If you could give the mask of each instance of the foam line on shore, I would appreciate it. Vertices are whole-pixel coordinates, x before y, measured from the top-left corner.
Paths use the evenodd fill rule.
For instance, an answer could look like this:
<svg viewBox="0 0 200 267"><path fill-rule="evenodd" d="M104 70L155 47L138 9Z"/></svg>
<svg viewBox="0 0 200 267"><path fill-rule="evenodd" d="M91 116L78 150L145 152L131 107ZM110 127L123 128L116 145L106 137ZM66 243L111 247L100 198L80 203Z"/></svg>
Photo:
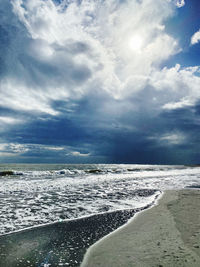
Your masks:
<svg viewBox="0 0 200 267"><path fill-rule="evenodd" d="M196 267L200 267L200 225L199 221L200 213L200 190L186 189L188 190L170 191L166 191L159 200L152 208L139 213L124 226L111 234L103 238L89 249L80 267L102 266L106 267L133 266L137 267L141 266L146 267L161 266L165 267L169 266Z"/></svg>
<svg viewBox="0 0 200 267"><path fill-rule="evenodd" d="M1 237L9 235L26 231L37 228L39 228L47 226L55 225L61 223L66 223L80 220L89 218L98 215L110 214L114 212L126 211L135 210L139 210L135 213L137 214L143 211L143 209L147 209L152 207L154 205L154 201L135 209L133 207L132 209L130 208L118 209L105 212L95 213L94 213L87 215L81 216L77 218L65 219L61 219L63 220L53 222L40 224L31 226L30 227L26 227L22 229L16 230L6 233L0 234L0 238ZM156 198L161 194L156 194L155 197ZM133 218L129 219L130 220ZM149 208L146 208L147 207Z"/></svg>
<svg viewBox="0 0 200 267"><path fill-rule="evenodd" d="M91 246L87 249L86 253L80 267L87 267L87 261L90 256L90 252L97 247L100 243L104 242L107 238L109 238L113 235L118 234L116 233L120 231L124 228L134 220L141 214L145 212L150 209L159 204L159 200L164 196L165 192L166 191L161 191L155 196L155 200L151 203L150 203L148 208L141 210L135 213L133 217L131 218L124 224L115 230L110 233L106 235L96 242Z"/></svg>

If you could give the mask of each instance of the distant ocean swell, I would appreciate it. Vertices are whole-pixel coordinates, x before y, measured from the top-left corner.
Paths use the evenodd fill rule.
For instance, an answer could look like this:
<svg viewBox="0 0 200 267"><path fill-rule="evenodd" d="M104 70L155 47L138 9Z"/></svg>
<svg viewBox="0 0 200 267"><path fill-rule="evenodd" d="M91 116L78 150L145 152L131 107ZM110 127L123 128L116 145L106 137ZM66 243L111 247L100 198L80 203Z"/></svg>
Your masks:
<svg viewBox="0 0 200 267"><path fill-rule="evenodd" d="M72 166L67 169L51 170L19 170L8 169L0 171L0 177L7 176L48 176L46 177L53 176L66 175L73 176L82 175L101 174L114 173L112 174L123 173L127 173L132 172L130 173L145 171L145 172L158 171L163 171L170 170L173 168L170 166L163 166L155 165L153 168L151 165L147 165L148 166L144 167L145 165L140 165L132 166L132 168L129 164L127 167L123 165L117 168L117 166L113 167L113 165L110 167L105 167L105 165L104 165L97 167L96 164L93 168L91 164L89 169L88 167L87 169L88 165L84 166L85 165L78 165L79 168L75 169L75 165L70 165ZM177 170L184 169L187 167L181 166L176 166ZM80 166L83 166L84 168L81 169ZM8 168L10 168L9 164L8 166L7 164Z"/></svg>

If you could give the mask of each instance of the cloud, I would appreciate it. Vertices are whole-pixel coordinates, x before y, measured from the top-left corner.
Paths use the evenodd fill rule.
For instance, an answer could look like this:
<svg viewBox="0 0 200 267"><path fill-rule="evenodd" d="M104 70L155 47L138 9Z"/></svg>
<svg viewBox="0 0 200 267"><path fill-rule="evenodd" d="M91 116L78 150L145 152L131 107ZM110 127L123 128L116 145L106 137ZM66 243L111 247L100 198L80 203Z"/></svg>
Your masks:
<svg viewBox="0 0 200 267"><path fill-rule="evenodd" d="M54 110L53 110L49 104L51 98L49 94L51 90L50 89L48 93L34 87L29 86L29 88L26 87L23 83L23 81L20 81L12 79L4 78L1 82L1 88L0 86L1 92L0 104L2 107L6 107L15 110L30 112L37 112L46 113L52 115L56 115L59 113Z"/></svg>
<svg viewBox="0 0 200 267"><path fill-rule="evenodd" d="M0 88L1 96L0 106L20 111L45 113L56 117L60 113L53 108L52 102L61 100L66 102L75 99L79 99L92 92L95 88L109 94L115 98L124 98L141 90L145 87L148 77L154 68L158 66L162 61L179 52L180 48L177 41L165 31L164 22L174 14L175 6L169 1L154 1L150 0L141 2L133 1L124 2L108 1L70 1L57 4L51 0L32 0L28 1L18 0L12 2L12 7L8 2L4 7L4 13L8 15L3 17L2 32L6 43L4 47L8 47L7 53L1 53L7 70L2 77ZM131 48L130 41L134 42L134 36L139 36L142 44L138 51Z"/></svg>
<svg viewBox="0 0 200 267"><path fill-rule="evenodd" d="M179 9L180 8L184 6L185 4L185 0L177 0L176 5Z"/></svg>
<svg viewBox="0 0 200 267"><path fill-rule="evenodd" d="M179 145L185 142L186 140L185 136L183 134L179 133L168 133L164 135L159 138L159 141L164 144L171 145Z"/></svg>
<svg viewBox="0 0 200 267"><path fill-rule="evenodd" d="M177 7L182 7L186 2L173 0L165 1L161 0L129 1L93 1L89 0L77 1L26 0L0 1L1 5L0 50L0 113L0 122L5 133L0 140L2 144L7 144L2 153L9 153L21 157L22 162L25 158L34 159L37 163L40 159L77 162L93 160L97 162L132 161L153 160L152 155L154 151L158 161L161 152L167 157L166 146L172 148L172 144L185 145L180 133L184 132L189 140L191 128L198 133L198 104L200 100L199 88L200 84L199 67L187 67L177 64L172 67L161 67L175 55L182 52L180 38L170 34L165 23L176 14ZM156 141L152 136L157 138L161 142Z"/></svg>
<svg viewBox="0 0 200 267"><path fill-rule="evenodd" d="M163 133L159 135L150 136L149 135L148 140L153 140L159 147L162 146L166 147L177 146L175 145L180 146L186 143L187 142L187 138L185 134L179 131L174 131L176 132L171 132Z"/></svg>
<svg viewBox="0 0 200 267"><path fill-rule="evenodd" d="M195 32L191 38L191 45L195 45L195 44L199 43L200 39L200 30L196 32Z"/></svg>
<svg viewBox="0 0 200 267"><path fill-rule="evenodd" d="M1 123L6 124L15 124L21 122L21 121L22 120L18 119L12 117L4 116L0 116L0 125Z"/></svg>
<svg viewBox="0 0 200 267"><path fill-rule="evenodd" d="M44 146L43 149L55 151L60 151L64 150L64 147L60 147L48 146Z"/></svg>
<svg viewBox="0 0 200 267"><path fill-rule="evenodd" d="M200 100L200 95L199 91L200 81L199 72L200 70L198 66L190 67L182 67L178 64L171 68L164 67L161 71L153 73L150 79L150 83L156 90L161 91L165 91L165 96L159 102L163 109L171 109L180 108L186 106L190 106L194 105L196 101Z"/></svg>
<svg viewBox="0 0 200 267"><path fill-rule="evenodd" d="M7 145L7 149L8 149L13 153L15 153L20 154L25 153L29 151L29 148L25 145L21 144L9 143L11 144Z"/></svg>
<svg viewBox="0 0 200 267"><path fill-rule="evenodd" d="M70 153L72 156L77 157L86 157L90 156L90 153L81 153L78 151L74 151ZM69 155L68 153L67 155Z"/></svg>
<svg viewBox="0 0 200 267"><path fill-rule="evenodd" d="M168 110L182 109L182 108L195 106L195 101L191 99L184 98L182 99L181 100L177 102L173 102L165 104L163 107L163 109Z"/></svg>
<svg viewBox="0 0 200 267"><path fill-rule="evenodd" d="M24 154L30 154L30 156L32 152L33 154L48 153L46 154L51 153L55 154L59 152L60 153L63 155L69 155L77 157L86 157L90 156L90 153L82 153L78 151L73 151L72 152L73 148L72 146L55 146L39 144L34 144L29 143L29 144L20 143L14 142L16 143L0 143L0 151L3 153L12 153L21 155ZM68 152L67 154L65 153Z"/></svg>
<svg viewBox="0 0 200 267"><path fill-rule="evenodd" d="M4 151L6 148L6 144L0 144L0 151Z"/></svg>
<svg viewBox="0 0 200 267"><path fill-rule="evenodd" d="M16 142L14 143L1 143L0 146L0 154L4 156L5 157L10 157L8 156L14 157L14 156L18 158L18 159L22 158L23 161L24 159L25 158L36 158L41 157L52 158L56 156L65 158L65 154L71 150L71 148L66 146L48 146L40 144L30 144L32 143L27 144Z"/></svg>
<svg viewBox="0 0 200 267"><path fill-rule="evenodd" d="M6 157L10 158L14 158L15 159L16 154L12 153L9 153L0 151L0 156L4 157L2 158L8 158Z"/></svg>

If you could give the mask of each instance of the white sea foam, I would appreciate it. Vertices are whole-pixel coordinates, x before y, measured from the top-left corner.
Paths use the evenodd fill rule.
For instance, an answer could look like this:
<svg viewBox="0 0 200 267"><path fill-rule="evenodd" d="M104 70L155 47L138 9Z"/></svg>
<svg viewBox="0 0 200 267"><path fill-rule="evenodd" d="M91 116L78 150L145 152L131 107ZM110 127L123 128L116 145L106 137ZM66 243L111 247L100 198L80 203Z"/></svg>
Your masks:
<svg viewBox="0 0 200 267"><path fill-rule="evenodd" d="M77 218L97 213L108 211L131 208L138 208L146 205L152 202L158 192L154 190L179 189L189 186L200 185L200 167L195 167L147 165L112 165L35 165L13 166L9 165L9 168L13 171L14 175L10 176L2 176L0 179L0 233L2 234L18 230L37 225L49 223L67 219ZM5 170L8 166L1 166L0 172Z"/></svg>

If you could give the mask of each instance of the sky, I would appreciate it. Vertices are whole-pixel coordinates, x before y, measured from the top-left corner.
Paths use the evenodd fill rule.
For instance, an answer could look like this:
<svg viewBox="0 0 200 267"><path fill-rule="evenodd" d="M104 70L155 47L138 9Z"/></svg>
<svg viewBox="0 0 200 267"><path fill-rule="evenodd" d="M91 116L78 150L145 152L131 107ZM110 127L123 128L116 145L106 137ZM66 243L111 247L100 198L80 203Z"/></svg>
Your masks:
<svg viewBox="0 0 200 267"><path fill-rule="evenodd" d="M66 0L0 0L0 163L124 163L147 164L200 164L200 0Z"/></svg>

